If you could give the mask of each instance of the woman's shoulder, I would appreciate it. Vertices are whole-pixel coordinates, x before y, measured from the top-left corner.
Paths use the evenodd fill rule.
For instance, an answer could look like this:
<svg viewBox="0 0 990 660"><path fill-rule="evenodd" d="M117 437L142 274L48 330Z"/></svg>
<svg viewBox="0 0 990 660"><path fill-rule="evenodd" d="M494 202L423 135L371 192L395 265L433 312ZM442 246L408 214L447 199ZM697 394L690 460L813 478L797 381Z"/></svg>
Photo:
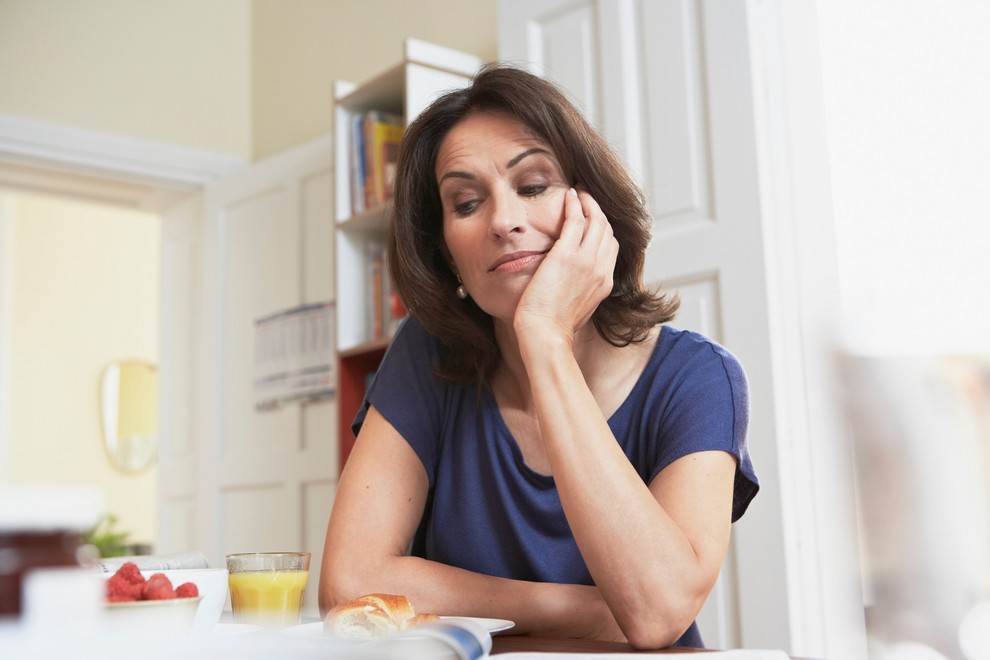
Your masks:
<svg viewBox="0 0 990 660"><path fill-rule="evenodd" d="M393 342L403 338L406 340L422 341L431 337L426 331L422 324L416 317L409 315L404 318L399 324L393 337Z"/></svg>
<svg viewBox="0 0 990 660"><path fill-rule="evenodd" d="M438 350L438 341L427 332L419 320L412 316L407 316L399 325L389 344L389 351L398 350L415 352L435 356Z"/></svg>
<svg viewBox="0 0 990 660"><path fill-rule="evenodd" d="M682 329L664 324L657 342L656 356L669 367L682 364L694 370L704 367L724 371L730 381L745 381L745 371L739 358L727 348L717 341L697 331Z"/></svg>

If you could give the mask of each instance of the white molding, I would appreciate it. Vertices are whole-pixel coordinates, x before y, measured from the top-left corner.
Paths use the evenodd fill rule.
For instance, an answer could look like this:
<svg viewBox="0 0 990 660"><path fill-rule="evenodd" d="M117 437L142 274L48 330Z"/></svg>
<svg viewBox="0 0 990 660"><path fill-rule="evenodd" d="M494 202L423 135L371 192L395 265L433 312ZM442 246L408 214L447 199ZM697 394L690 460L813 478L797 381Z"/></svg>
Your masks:
<svg viewBox="0 0 990 660"><path fill-rule="evenodd" d="M849 440L832 386L832 354L835 338L834 320L839 317L838 264L833 217L816 9L810 0L749 0L749 21L756 123L770 304L777 424L780 431L779 453L791 636L791 652L799 655L860 660L867 656L854 502L851 497L853 481Z"/></svg>
<svg viewBox="0 0 990 660"><path fill-rule="evenodd" d="M0 162L99 176L166 189L190 191L244 166L244 160L237 156L68 126L36 119L0 114Z"/></svg>
<svg viewBox="0 0 990 660"><path fill-rule="evenodd" d="M5 480L9 472L7 461L8 454L9 420L8 410L10 405L9 392L11 317L14 285L14 244L15 234L14 211L14 201L13 197L0 191L0 483Z"/></svg>
<svg viewBox="0 0 990 660"><path fill-rule="evenodd" d="M478 70L482 63L481 59L473 55L413 38L407 38L404 44L405 59L410 62L415 62L467 76L473 76Z"/></svg>

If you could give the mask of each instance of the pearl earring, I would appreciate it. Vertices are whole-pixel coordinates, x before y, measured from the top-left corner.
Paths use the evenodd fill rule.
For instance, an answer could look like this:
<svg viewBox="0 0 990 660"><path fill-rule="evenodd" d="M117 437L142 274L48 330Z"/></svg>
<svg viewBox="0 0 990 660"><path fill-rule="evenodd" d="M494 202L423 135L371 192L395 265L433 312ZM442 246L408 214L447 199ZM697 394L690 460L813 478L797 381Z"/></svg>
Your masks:
<svg viewBox="0 0 990 660"><path fill-rule="evenodd" d="M464 300L468 298L468 293L461 280L458 274L457 277L459 284L455 291L456 296L460 299Z"/></svg>

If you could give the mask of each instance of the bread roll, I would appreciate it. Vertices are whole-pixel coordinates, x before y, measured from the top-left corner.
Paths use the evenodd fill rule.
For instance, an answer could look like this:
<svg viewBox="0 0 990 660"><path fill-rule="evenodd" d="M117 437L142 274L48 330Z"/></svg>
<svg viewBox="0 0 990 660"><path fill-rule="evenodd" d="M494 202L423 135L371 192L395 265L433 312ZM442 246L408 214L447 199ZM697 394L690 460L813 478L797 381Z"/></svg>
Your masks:
<svg viewBox="0 0 990 660"><path fill-rule="evenodd" d="M440 620L439 615L428 613L424 613L420 614L417 614L411 619L406 622L406 628L413 628L422 624Z"/></svg>
<svg viewBox="0 0 990 660"><path fill-rule="evenodd" d="M356 599L339 603L328 612L324 621L324 630L333 636L351 638L365 638L380 637L400 632L424 623L437 620L438 616L431 614L416 614L411 604L405 596L386 594L369 594Z"/></svg>

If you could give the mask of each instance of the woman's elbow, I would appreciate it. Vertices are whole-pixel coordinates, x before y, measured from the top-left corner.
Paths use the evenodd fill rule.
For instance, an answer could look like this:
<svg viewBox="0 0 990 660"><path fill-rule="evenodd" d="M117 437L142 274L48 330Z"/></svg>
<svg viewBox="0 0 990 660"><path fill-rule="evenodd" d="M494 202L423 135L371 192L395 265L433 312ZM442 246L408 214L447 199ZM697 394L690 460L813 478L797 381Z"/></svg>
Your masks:
<svg viewBox="0 0 990 660"><path fill-rule="evenodd" d="M655 610L644 610L644 614L631 617L621 626L629 644L637 650L655 650L671 646L683 635L694 622L706 599L707 590L699 590L681 598L663 603Z"/></svg>
<svg viewBox="0 0 990 660"><path fill-rule="evenodd" d="M339 593L340 587L330 572L321 571L320 581L318 587L318 603L321 616L325 616L327 612L341 600Z"/></svg>
<svg viewBox="0 0 990 660"><path fill-rule="evenodd" d="M332 570L325 563L321 571L318 593L318 599L319 609L322 616L338 603L356 598L368 591L361 591L361 581L357 571L350 570L346 571Z"/></svg>
<svg viewBox="0 0 990 660"><path fill-rule="evenodd" d="M659 625L655 621L651 622L645 622L633 626L625 633L630 646L639 651L657 650L669 647L677 641L686 629L682 630L677 627L665 625Z"/></svg>

